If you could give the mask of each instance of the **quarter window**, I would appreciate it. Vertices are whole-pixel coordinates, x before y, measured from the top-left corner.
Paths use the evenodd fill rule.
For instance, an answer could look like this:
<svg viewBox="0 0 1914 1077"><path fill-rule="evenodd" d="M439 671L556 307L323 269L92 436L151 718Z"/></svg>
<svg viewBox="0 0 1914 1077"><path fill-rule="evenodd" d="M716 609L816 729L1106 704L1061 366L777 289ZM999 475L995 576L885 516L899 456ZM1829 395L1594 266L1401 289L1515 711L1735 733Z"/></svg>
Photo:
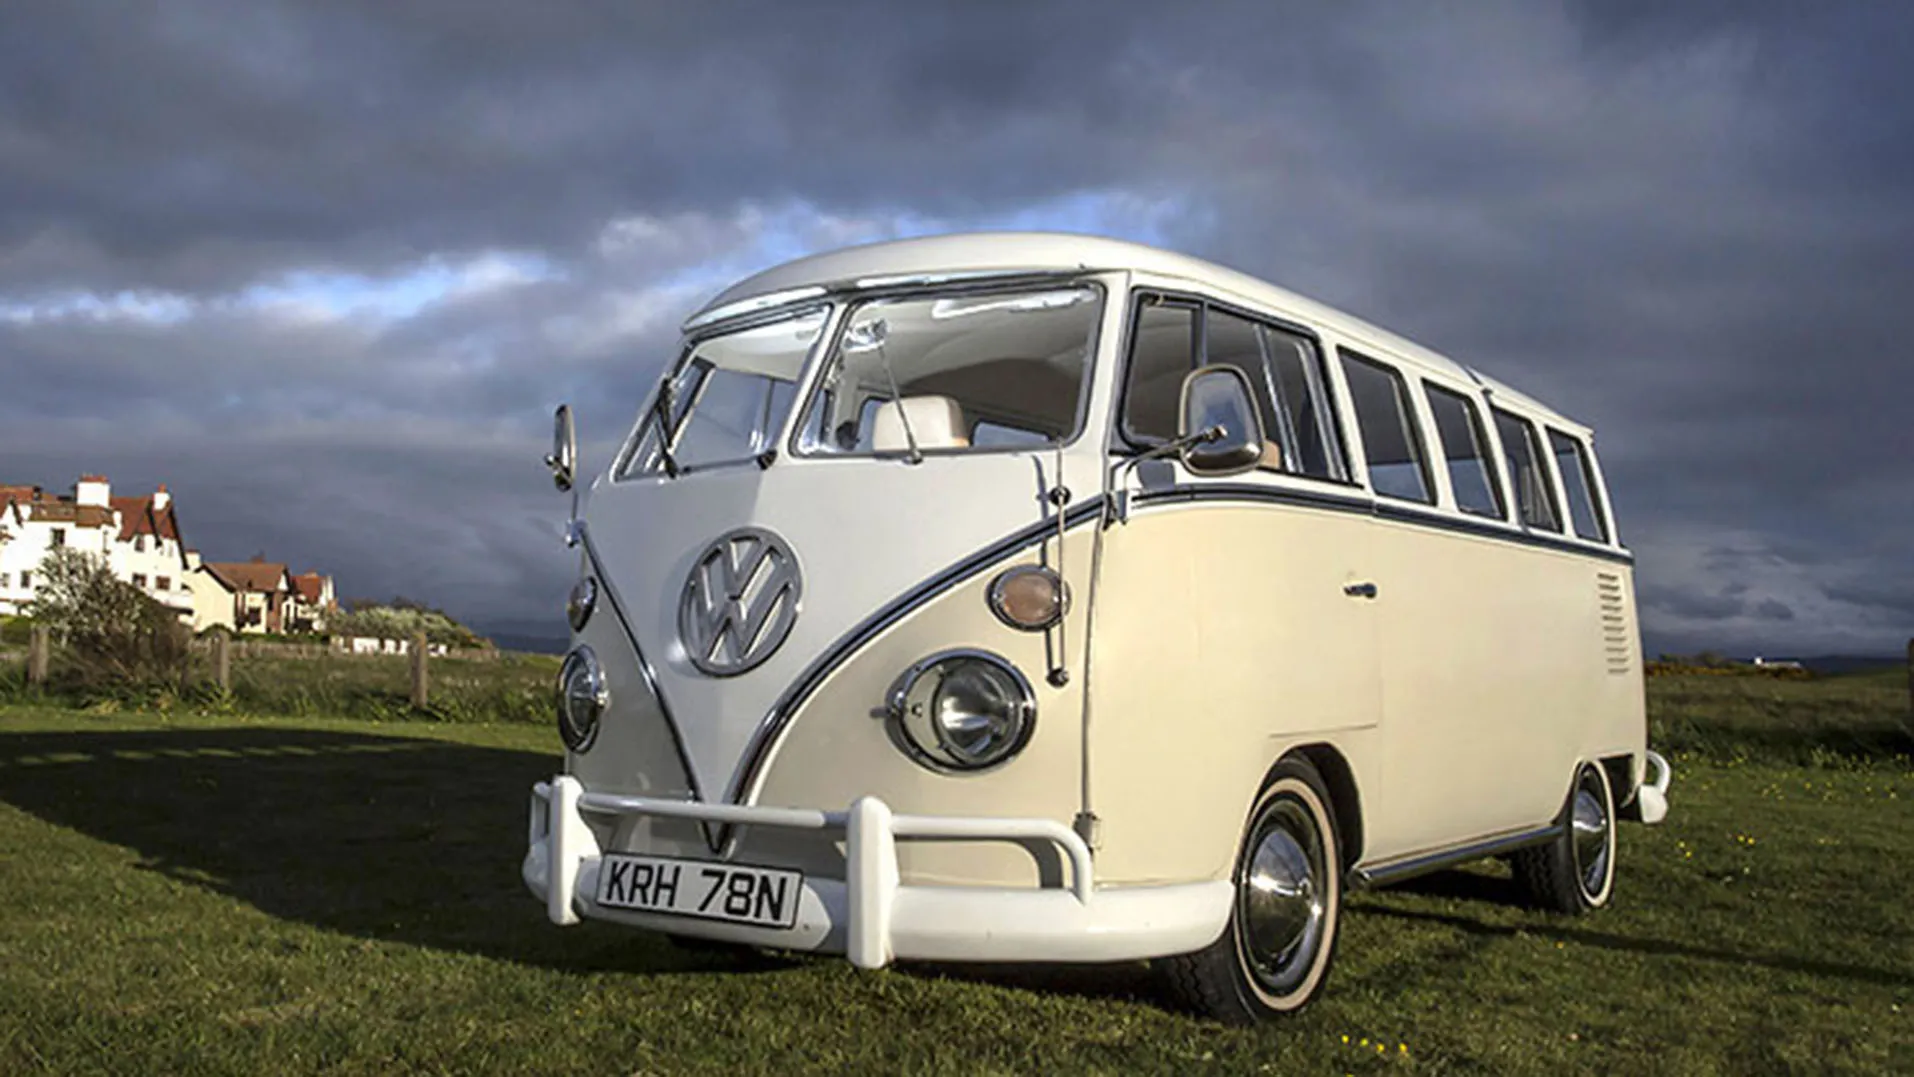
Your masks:
<svg viewBox="0 0 1914 1077"><path fill-rule="evenodd" d="M1547 433L1563 482L1571 523L1577 536L1597 542L1606 542L1608 537L1599 498L1599 489L1581 442L1551 427Z"/></svg>
<svg viewBox="0 0 1914 1077"><path fill-rule="evenodd" d="M1345 351L1342 355L1344 370L1361 435L1372 487L1378 494L1398 499L1432 503L1431 489L1405 384L1400 374L1388 367Z"/></svg>
<svg viewBox="0 0 1914 1077"><path fill-rule="evenodd" d="M1543 461L1538 438L1531 422L1505 411L1494 409L1494 419L1508 465L1510 486L1515 492L1517 505L1523 524L1533 528L1557 532L1562 530L1554 491Z"/></svg>
<svg viewBox="0 0 1914 1077"><path fill-rule="evenodd" d="M1502 496L1489 461L1486 438L1475 403L1466 396L1425 382L1428 399L1457 507L1463 512L1499 519L1504 517Z"/></svg>

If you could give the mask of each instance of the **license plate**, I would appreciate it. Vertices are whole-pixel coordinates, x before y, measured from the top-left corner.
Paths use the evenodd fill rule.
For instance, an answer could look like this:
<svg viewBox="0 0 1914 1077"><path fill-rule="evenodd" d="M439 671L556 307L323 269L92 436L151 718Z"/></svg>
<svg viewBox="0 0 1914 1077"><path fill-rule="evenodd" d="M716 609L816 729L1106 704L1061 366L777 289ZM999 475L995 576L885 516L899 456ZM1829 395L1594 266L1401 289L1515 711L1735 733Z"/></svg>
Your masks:
<svg viewBox="0 0 1914 1077"><path fill-rule="evenodd" d="M802 888L801 872L660 857L607 854L600 863L597 902L603 906L669 914L787 929L794 924Z"/></svg>

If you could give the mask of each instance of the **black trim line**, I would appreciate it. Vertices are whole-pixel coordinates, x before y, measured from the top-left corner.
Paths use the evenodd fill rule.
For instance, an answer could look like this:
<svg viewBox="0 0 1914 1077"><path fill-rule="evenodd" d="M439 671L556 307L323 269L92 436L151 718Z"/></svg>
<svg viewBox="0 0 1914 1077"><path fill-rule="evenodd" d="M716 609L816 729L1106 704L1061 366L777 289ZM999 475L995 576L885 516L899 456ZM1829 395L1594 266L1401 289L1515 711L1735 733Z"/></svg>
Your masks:
<svg viewBox="0 0 1914 1077"><path fill-rule="evenodd" d="M1569 553L1622 564L1634 564L1633 553L1586 545L1529 531L1513 530L1488 523L1415 510L1378 501L1375 512L1379 518L1501 540L1517 544Z"/></svg>
<svg viewBox="0 0 1914 1077"><path fill-rule="evenodd" d="M1488 522L1441 515L1431 511L1405 507L1380 498L1374 501L1329 493L1235 483L1183 484L1140 492L1132 498L1137 505L1206 501L1227 501L1270 503L1370 515L1375 518L1578 555L1631 566L1635 561L1631 552L1584 545L1564 539L1511 529Z"/></svg>
<svg viewBox="0 0 1914 1077"><path fill-rule="evenodd" d="M745 803L744 793L754 785L766 755L816 687L851 654L925 601L1009 556L1054 537L1058 528L1053 517L1022 529L962 559L905 592L845 634L806 668L774 703L754 733L724 799L732 803ZM1100 517L1107 499L1100 494L1065 512L1065 528L1077 526Z"/></svg>
<svg viewBox="0 0 1914 1077"><path fill-rule="evenodd" d="M686 750L678 727L654 670L650 664L627 617L624 605L611 578L605 571L588 530L580 520L579 530L585 550L593 571L610 601L612 612L633 651L641 677L651 692L669 732L695 800L705 801L696 771Z"/></svg>
<svg viewBox="0 0 1914 1077"><path fill-rule="evenodd" d="M1368 515L1373 515L1373 505L1368 499L1326 492L1321 492L1236 483L1218 483L1196 484L1185 483L1156 489L1146 489L1134 495L1132 499L1137 505L1183 502L1212 501L1241 501L1274 503Z"/></svg>
<svg viewBox="0 0 1914 1077"><path fill-rule="evenodd" d="M1353 868L1349 874L1351 887L1372 887L1390 885L1410 878L1467 862L1543 845L1560 838L1564 830L1563 824L1555 823L1542 827L1469 842L1459 846Z"/></svg>

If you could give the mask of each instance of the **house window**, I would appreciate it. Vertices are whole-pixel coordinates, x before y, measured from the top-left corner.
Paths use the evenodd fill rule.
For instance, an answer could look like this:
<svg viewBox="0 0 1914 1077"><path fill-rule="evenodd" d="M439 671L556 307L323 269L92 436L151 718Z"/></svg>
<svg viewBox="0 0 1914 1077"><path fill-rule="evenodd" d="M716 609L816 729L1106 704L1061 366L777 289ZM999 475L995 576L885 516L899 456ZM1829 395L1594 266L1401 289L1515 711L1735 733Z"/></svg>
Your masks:
<svg viewBox="0 0 1914 1077"><path fill-rule="evenodd" d="M145 540L143 535L137 535L134 540L134 548L135 552L145 552Z"/></svg>
<svg viewBox="0 0 1914 1077"><path fill-rule="evenodd" d="M143 574L133 574L131 578L131 582L134 587L145 589L148 578Z"/></svg>
<svg viewBox="0 0 1914 1077"><path fill-rule="evenodd" d="M166 576L157 576L155 582L155 586L158 591L166 591L170 590L170 578Z"/></svg>
<svg viewBox="0 0 1914 1077"><path fill-rule="evenodd" d="M1463 395L1425 382L1428 401L1435 423L1457 508L1466 513L1500 519L1504 515L1500 490L1492 469L1479 413L1473 401Z"/></svg>
<svg viewBox="0 0 1914 1077"><path fill-rule="evenodd" d="M53 528L51 531L51 545L56 548L63 547L66 545L66 530L63 528Z"/></svg>
<svg viewBox="0 0 1914 1077"><path fill-rule="evenodd" d="M1423 457L1421 441L1403 379L1394 369L1345 351L1342 355L1344 372L1356 413L1372 487L1379 495L1431 504L1434 500Z"/></svg>
<svg viewBox="0 0 1914 1077"><path fill-rule="evenodd" d="M11 573L0 573L0 588L7 588L11 586L10 577L11 579Z"/></svg>
<svg viewBox="0 0 1914 1077"><path fill-rule="evenodd" d="M20 575L20 587L24 589L31 590L32 586L32 575L31 571L22 571Z"/></svg>

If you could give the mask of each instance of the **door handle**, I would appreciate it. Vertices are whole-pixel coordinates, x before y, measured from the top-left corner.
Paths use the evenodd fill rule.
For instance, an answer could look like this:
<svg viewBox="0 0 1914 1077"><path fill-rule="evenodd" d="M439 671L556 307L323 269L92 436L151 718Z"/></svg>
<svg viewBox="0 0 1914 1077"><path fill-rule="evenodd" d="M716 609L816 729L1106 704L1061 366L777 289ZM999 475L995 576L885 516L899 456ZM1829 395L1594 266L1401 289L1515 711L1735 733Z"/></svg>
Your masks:
<svg viewBox="0 0 1914 1077"><path fill-rule="evenodd" d="M1358 597L1370 599L1376 598L1378 594L1378 589L1375 583L1371 582L1345 584L1344 589L1345 594L1352 597Z"/></svg>

